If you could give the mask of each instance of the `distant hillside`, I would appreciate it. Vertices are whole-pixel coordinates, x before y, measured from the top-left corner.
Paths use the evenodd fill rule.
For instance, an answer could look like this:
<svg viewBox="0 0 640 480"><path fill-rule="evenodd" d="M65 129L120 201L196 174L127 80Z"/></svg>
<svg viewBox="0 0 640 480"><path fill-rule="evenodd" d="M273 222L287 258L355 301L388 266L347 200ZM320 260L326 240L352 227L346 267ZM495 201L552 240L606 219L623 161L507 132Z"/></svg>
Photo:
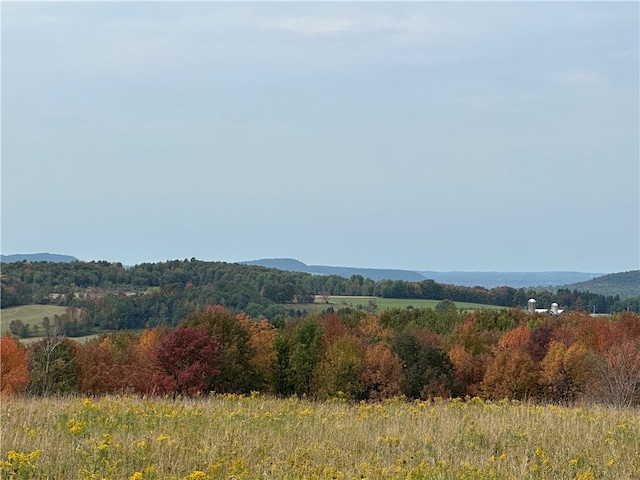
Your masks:
<svg viewBox="0 0 640 480"><path fill-rule="evenodd" d="M603 274L600 273L572 272L562 271L540 272L467 272L457 271L447 272L419 271L418 273L426 278L431 279L437 282L471 287L476 286L481 286L487 288L492 288L502 286L507 286L515 288L560 286L568 284L590 280Z"/></svg>
<svg viewBox="0 0 640 480"><path fill-rule="evenodd" d="M35 254L22 254L0 255L0 262L5 263L20 262L24 260L31 262L36 262L43 261L57 263L67 263L79 260L73 256L47 253L37 253Z"/></svg>
<svg viewBox="0 0 640 480"><path fill-rule="evenodd" d="M640 296L640 269L626 272L610 274L598 277L588 281L575 283L562 287L572 290L588 291L588 292L612 296L619 295L621 299Z"/></svg>
<svg viewBox="0 0 640 480"><path fill-rule="evenodd" d="M323 275L338 275L349 279L353 275L361 275L374 281L385 280L401 280L413 282L419 282L429 279L440 283L470 287L481 286L488 289L501 286L508 286L514 288L541 287L554 287L589 280L602 275L601 273L573 272L475 272L453 271L447 272L402 270L308 265L295 259L287 258L275 258L241 262L247 265L257 265L287 271L309 273Z"/></svg>
<svg viewBox="0 0 640 480"><path fill-rule="evenodd" d="M305 264L295 259L287 258L274 258L270 259L262 259L250 261L238 262L245 265L254 265L286 271L299 272L307 272L309 267Z"/></svg>
<svg viewBox="0 0 640 480"><path fill-rule="evenodd" d="M137 329L145 326L176 325L193 309L203 309L208 305L220 305L255 318L262 316L280 322L284 319L302 316L308 312L305 305L313 303L316 295L377 297L410 300L442 300L508 307L524 308L532 296L546 306L556 301L565 309L582 308L603 313L627 310L640 311L640 303L624 303L610 296L582 291L569 295L548 290L542 291L501 287L490 289L443 284L431 280L413 281L364 279L364 275L348 278L337 275L323 275L286 271L255 265L242 265L235 263L199 261L194 258L190 260L175 260L137 265L127 268L121 264L101 261L89 262L19 262L3 263L0 299L0 309L33 304L52 304L86 309L88 315L83 323L73 322L66 333L80 335L95 327L103 329ZM347 273L356 272L368 274L372 271L353 269ZM121 292L135 292L137 295L121 295ZM350 269L337 269L344 274Z"/></svg>
<svg viewBox="0 0 640 480"><path fill-rule="evenodd" d="M246 265L257 265L285 271L309 273L319 275L337 275L345 278L349 278L354 275L360 275L375 281L384 280L401 280L413 282L419 282L425 280L425 277L414 271L394 269L384 269L366 268L307 265L297 260L288 258L281 258L279 259L264 259L241 262Z"/></svg>

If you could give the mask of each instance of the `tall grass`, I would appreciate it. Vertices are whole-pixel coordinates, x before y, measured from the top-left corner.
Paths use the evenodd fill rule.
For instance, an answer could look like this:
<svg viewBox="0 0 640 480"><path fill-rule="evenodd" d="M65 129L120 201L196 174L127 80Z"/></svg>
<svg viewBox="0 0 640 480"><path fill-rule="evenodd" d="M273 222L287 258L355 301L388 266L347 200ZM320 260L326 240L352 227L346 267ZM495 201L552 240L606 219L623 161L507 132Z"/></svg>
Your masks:
<svg viewBox="0 0 640 480"><path fill-rule="evenodd" d="M226 478L259 479L342 478L517 479L536 478L581 479L597 478L636 479L640 470L640 416L637 410L596 407L569 408L508 402L488 404L480 400L424 402L389 401L379 404L352 404L340 401L317 403L304 400L230 395L191 399L143 399L136 397L72 398L27 398L3 399L0 478L99 479L205 479Z"/></svg>

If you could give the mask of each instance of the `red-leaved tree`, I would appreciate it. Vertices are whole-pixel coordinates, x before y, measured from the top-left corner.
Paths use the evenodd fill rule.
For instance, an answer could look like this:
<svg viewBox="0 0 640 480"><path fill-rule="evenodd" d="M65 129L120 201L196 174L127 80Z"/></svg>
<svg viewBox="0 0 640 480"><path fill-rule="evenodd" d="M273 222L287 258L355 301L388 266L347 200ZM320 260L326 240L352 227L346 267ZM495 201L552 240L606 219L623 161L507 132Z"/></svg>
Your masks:
<svg viewBox="0 0 640 480"><path fill-rule="evenodd" d="M212 383L212 377L219 372L218 367L218 348L211 338L203 328L182 327L176 330L162 340L161 347L158 351L158 362L161 372L155 375L154 382L158 391L175 392L180 394L193 395L208 391Z"/></svg>

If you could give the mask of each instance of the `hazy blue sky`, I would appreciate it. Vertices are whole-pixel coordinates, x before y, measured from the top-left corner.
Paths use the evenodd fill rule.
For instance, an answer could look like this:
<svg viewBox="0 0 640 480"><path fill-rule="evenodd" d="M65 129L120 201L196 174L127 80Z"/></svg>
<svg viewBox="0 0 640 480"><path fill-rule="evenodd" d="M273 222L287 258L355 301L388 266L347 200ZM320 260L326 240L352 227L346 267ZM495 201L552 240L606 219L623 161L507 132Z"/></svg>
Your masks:
<svg viewBox="0 0 640 480"><path fill-rule="evenodd" d="M120 261L127 264L189 258L235 261L288 256L313 264L429 270L579 271L610 272L640 269L639 2L357 3L150 3L24 3L2 2L2 254L56 252L88 260Z"/></svg>

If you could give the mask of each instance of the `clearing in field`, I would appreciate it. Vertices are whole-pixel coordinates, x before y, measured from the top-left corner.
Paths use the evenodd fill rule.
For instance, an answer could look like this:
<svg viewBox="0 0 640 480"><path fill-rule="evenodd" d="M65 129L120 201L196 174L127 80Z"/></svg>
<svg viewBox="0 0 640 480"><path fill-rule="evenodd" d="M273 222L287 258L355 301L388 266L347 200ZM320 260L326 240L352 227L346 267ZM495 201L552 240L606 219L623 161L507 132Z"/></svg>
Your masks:
<svg viewBox="0 0 640 480"><path fill-rule="evenodd" d="M305 304L304 308L311 313L319 313L328 307L339 308L370 308L371 305L375 305L376 309L380 310L411 307L416 308L430 308L434 309L440 300L387 298L368 296L329 296L326 300L318 295L312 305ZM480 304L465 302L454 302L457 308L467 311L482 309L501 309L506 308L501 306Z"/></svg>
<svg viewBox="0 0 640 480"><path fill-rule="evenodd" d="M4 308L0 312L0 331L2 335L8 332L11 321L19 319L24 323L32 326L36 326L42 328L42 321L44 317L49 317L53 325L54 315L64 315L66 307L61 306L32 304L34 305L26 305Z"/></svg>
<svg viewBox="0 0 640 480"><path fill-rule="evenodd" d="M72 398L21 398L4 400L1 408L3 436L0 451L0 474L1 478L148 479L256 479L403 478L462 479L591 479L600 478L635 479L640 471L640 417L637 410L596 407L568 408L507 402L487 403L477 399L411 403L396 399L382 403L312 402L296 398L278 399L257 396L226 395L191 399L144 399L136 397Z"/></svg>
<svg viewBox="0 0 640 480"><path fill-rule="evenodd" d="M9 328L11 321L19 319L25 324L36 328L36 334L27 338L20 338L19 341L24 344L32 343L42 339L45 335L43 324L43 317L49 317L52 326L53 324L54 315L62 316L65 312L67 308L62 306L33 304L6 308L0 310L0 334L3 335L9 332ZM73 340L82 343L98 337L104 333L109 333L105 331L84 336L72 337Z"/></svg>

